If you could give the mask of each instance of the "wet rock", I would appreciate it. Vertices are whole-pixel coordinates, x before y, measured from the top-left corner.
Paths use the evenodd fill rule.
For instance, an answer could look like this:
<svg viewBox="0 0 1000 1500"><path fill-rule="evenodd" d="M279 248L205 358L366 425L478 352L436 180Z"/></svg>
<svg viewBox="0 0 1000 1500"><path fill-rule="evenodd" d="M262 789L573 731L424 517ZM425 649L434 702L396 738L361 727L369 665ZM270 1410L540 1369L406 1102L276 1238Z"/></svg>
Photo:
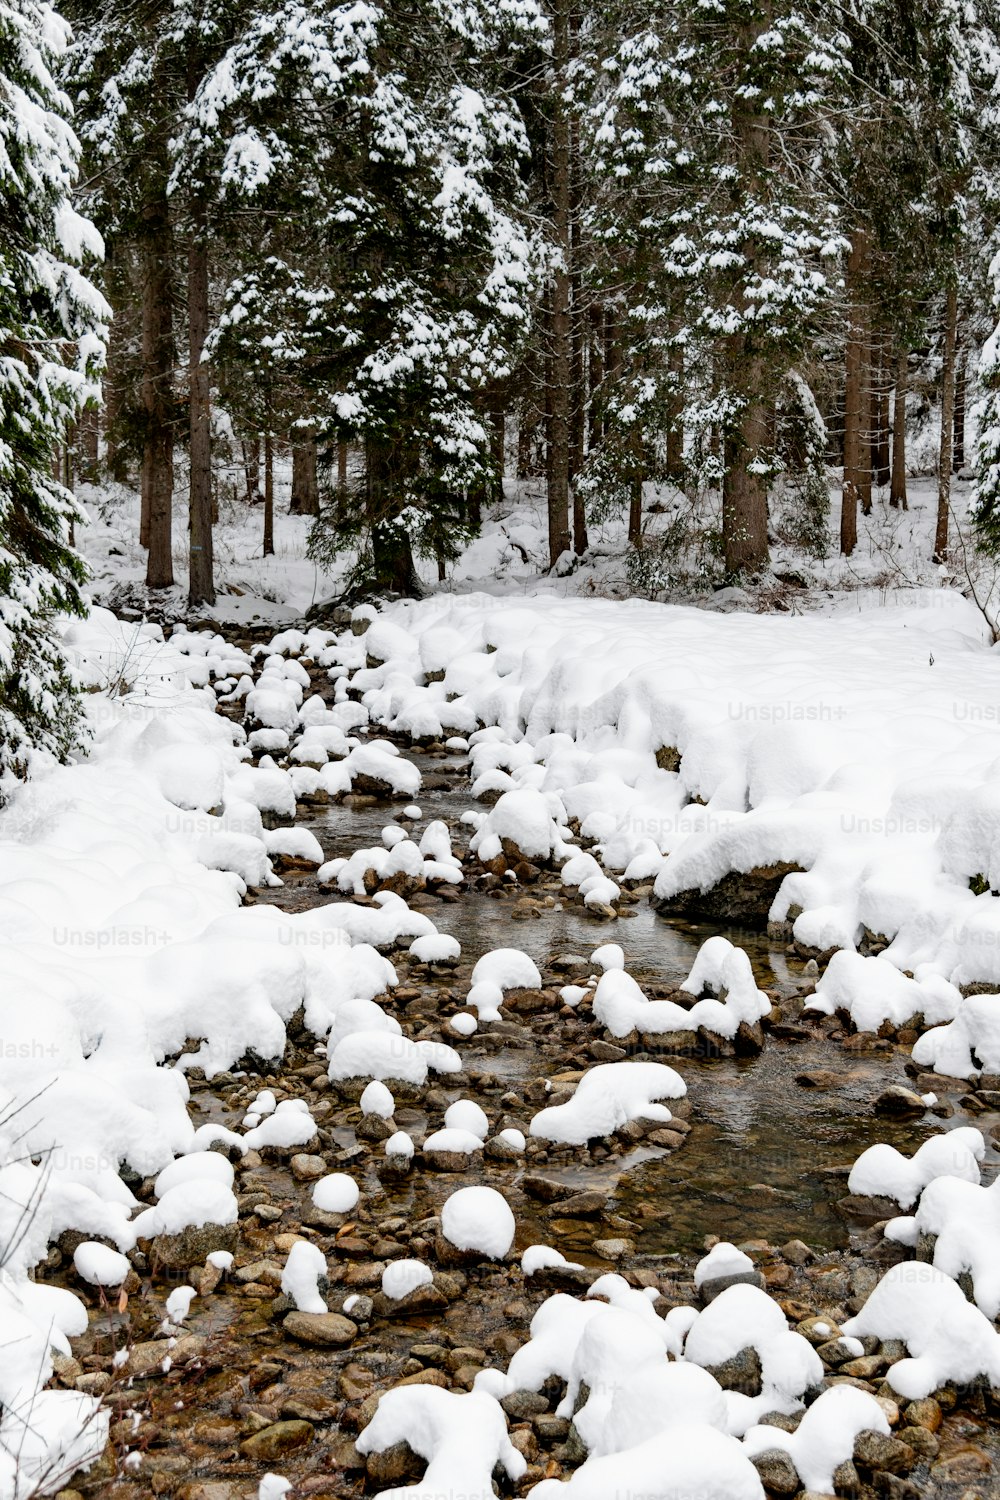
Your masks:
<svg viewBox="0 0 1000 1500"><path fill-rule="evenodd" d="M592 1244L593 1252L603 1259L617 1261L634 1252L635 1246L631 1240L623 1238L599 1239Z"/></svg>
<svg viewBox="0 0 1000 1500"><path fill-rule="evenodd" d="M722 921L726 925L766 928L769 912L780 887L788 873L801 873L801 867L794 863L783 862L772 865L756 867L746 872L729 872L708 890L692 889L681 891L668 898L650 898L655 910Z"/></svg>
<svg viewBox="0 0 1000 1500"><path fill-rule="evenodd" d="M550 1216L585 1218L598 1218L603 1216L608 1206L609 1193L601 1189L595 1189L574 1194L551 1205L548 1210Z"/></svg>
<svg viewBox="0 0 1000 1500"><path fill-rule="evenodd" d="M314 1436L314 1428L310 1422L299 1419L275 1422L240 1443L241 1452L247 1457L259 1462L270 1463L311 1443Z"/></svg>
<svg viewBox="0 0 1000 1500"><path fill-rule="evenodd" d="M367 1454L365 1465L368 1478L377 1485L396 1487L408 1482L415 1484L421 1479L426 1468L426 1461L421 1459L405 1442L400 1442L379 1453Z"/></svg>
<svg viewBox="0 0 1000 1500"><path fill-rule="evenodd" d="M872 1431L863 1431L855 1438L854 1457L856 1463L866 1468L896 1474L906 1474L915 1466L916 1458L914 1450L897 1438Z"/></svg>
<svg viewBox="0 0 1000 1500"><path fill-rule="evenodd" d="M343 1347L351 1343L358 1334L357 1325L350 1319L338 1313L315 1314L296 1311L286 1315L282 1325L285 1332L295 1339L308 1344L332 1347Z"/></svg>
<svg viewBox="0 0 1000 1500"><path fill-rule="evenodd" d="M760 1271L755 1269L743 1272L736 1272L703 1281L699 1289L701 1300L707 1305L729 1287L740 1284L747 1284L765 1290L765 1279Z"/></svg>
<svg viewBox="0 0 1000 1500"><path fill-rule="evenodd" d="M751 1459L765 1488L774 1495L793 1495L800 1489L800 1481L795 1468L788 1454L778 1448L763 1451Z"/></svg>
<svg viewBox="0 0 1000 1500"><path fill-rule="evenodd" d="M982 1449L969 1445L932 1466L930 1476L935 1483L945 1485L957 1485L974 1484L993 1472L993 1465L989 1456Z"/></svg>
<svg viewBox="0 0 1000 1500"><path fill-rule="evenodd" d="M392 1299L379 1292L373 1299L373 1312L380 1317L395 1317L404 1319L413 1316L423 1316L443 1311L448 1305L448 1300L443 1291L431 1282L417 1287L400 1299Z"/></svg>
<svg viewBox="0 0 1000 1500"><path fill-rule="evenodd" d="M422 1163L425 1169L449 1173L463 1172L479 1162L479 1153L455 1151L433 1148L429 1150L425 1148L422 1153Z"/></svg>
<svg viewBox="0 0 1000 1500"><path fill-rule="evenodd" d="M920 1095L902 1085L891 1085L880 1094L874 1105L874 1113L879 1116L894 1118L917 1118L924 1114L927 1107Z"/></svg>
<svg viewBox="0 0 1000 1500"><path fill-rule="evenodd" d="M759 1357L755 1349L748 1347L718 1366L710 1367L709 1371L724 1389L740 1392L751 1396L759 1394L761 1387L761 1365Z"/></svg>
<svg viewBox="0 0 1000 1500"><path fill-rule="evenodd" d="M297 1153L290 1159L290 1168L293 1176L299 1181L312 1181L325 1175L327 1171L327 1164L321 1156Z"/></svg>
<svg viewBox="0 0 1000 1500"><path fill-rule="evenodd" d="M573 1186L535 1174L525 1174L522 1180L522 1189L527 1196L548 1204L554 1203L574 1196L575 1190Z"/></svg>
<svg viewBox="0 0 1000 1500"><path fill-rule="evenodd" d="M155 1340L134 1345L129 1351L129 1356L123 1372L128 1376L143 1376L161 1368L165 1360L169 1362L169 1367L179 1366L201 1356L205 1347L205 1340L198 1336L189 1334L179 1338L171 1344L168 1340Z"/></svg>
<svg viewBox="0 0 1000 1500"><path fill-rule="evenodd" d="M151 1262L158 1267L169 1270L186 1270L194 1266L202 1266L210 1253L217 1251L235 1252L238 1239L238 1226L234 1223L229 1225L211 1224L190 1227L175 1235L158 1235L152 1241L149 1252Z"/></svg>
<svg viewBox="0 0 1000 1500"><path fill-rule="evenodd" d="M532 1419L548 1411L548 1400L539 1393L525 1390L517 1390L502 1399L501 1404L507 1415L514 1420L521 1421Z"/></svg>
<svg viewBox="0 0 1000 1500"><path fill-rule="evenodd" d="M937 1432L941 1426L943 1414L939 1403L931 1397L910 1402L906 1409L906 1415L907 1423L916 1426L920 1426L933 1433Z"/></svg>

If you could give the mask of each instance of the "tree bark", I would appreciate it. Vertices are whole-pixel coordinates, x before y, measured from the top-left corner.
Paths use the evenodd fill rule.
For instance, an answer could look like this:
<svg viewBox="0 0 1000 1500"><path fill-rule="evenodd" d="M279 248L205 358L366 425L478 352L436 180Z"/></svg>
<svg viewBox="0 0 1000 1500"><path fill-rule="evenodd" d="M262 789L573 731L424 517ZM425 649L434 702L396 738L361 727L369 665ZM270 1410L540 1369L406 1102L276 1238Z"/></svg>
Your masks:
<svg viewBox="0 0 1000 1500"><path fill-rule="evenodd" d="M314 516L319 514L318 463L317 440L314 432L310 431L298 437L292 448L292 481L289 513Z"/></svg>
<svg viewBox="0 0 1000 1500"><path fill-rule="evenodd" d="M891 472L890 459L890 393L891 385L887 345L883 335L874 347L876 356L873 361L872 403L873 423L873 438L871 452L871 463L873 482L881 489L890 483Z"/></svg>
<svg viewBox="0 0 1000 1500"><path fill-rule="evenodd" d="M861 304L862 291L860 283L867 259L867 234L862 229L852 232L847 268L849 320L845 359L844 459L840 535L841 553L850 556L857 544L857 514L863 486L863 441L862 432L863 410L865 322Z"/></svg>
<svg viewBox="0 0 1000 1500"><path fill-rule="evenodd" d="M956 360L952 469L954 473L959 473L965 468L966 458L965 432L967 395L967 374L966 353L964 348L957 353Z"/></svg>
<svg viewBox="0 0 1000 1500"><path fill-rule="evenodd" d="M677 345L672 345L669 354L669 369L677 387L676 393L671 399L672 415L666 438L666 472L671 479L678 480L683 476L683 462L684 432L680 415L682 404L680 388L683 377L683 349Z"/></svg>
<svg viewBox="0 0 1000 1500"><path fill-rule="evenodd" d="M274 485L273 440L270 423L271 417L270 408L267 412L267 424L264 437L264 517L263 556L274 555Z"/></svg>
<svg viewBox="0 0 1000 1500"><path fill-rule="evenodd" d="M598 447L604 434L603 412L604 352L604 310L600 304L592 304L589 310L590 334L588 357L588 444L591 451Z"/></svg>
<svg viewBox="0 0 1000 1500"><path fill-rule="evenodd" d="M570 550L569 516L570 496L570 422L572 339L571 318L571 199L570 124L562 92L570 52L570 0L553 0L553 63L557 82L551 96L551 180L554 240L560 259L552 274L551 291L549 394L549 452L547 496L549 564L552 568L562 554Z"/></svg>
<svg viewBox="0 0 1000 1500"><path fill-rule="evenodd" d="M768 534L767 477L757 471L757 461L769 449L770 415L766 395L766 370L763 358L751 348L751 336L744 330L732 334L727 341L728 366L727 377L731 392L741 403L738 419L725 435L723 446L722 529L726 572L731 576L758 573L769 561ZM765 117L755 112L753 104L741 98L735 105L733 124L741 172L755 188L769 165L770 130ZM760 270L766 263L766 252L751 240L743 248L748 267ZM749 48L764 27L758 20L742 29ZM745 313L743 293L736 290L733 301L738 316Z"/></svg>
<svg viewBox="0 0 1000 1500"><path fill-rule="evenodd" d="M243 465L244 469L246 497L248 505L256 505L261 500L260 487L260 447L259 438L255 435L242 440Z"/></svg>
<svg viewBox="0 0 1000 1500"><path fill-rule="evenodd" d="M154 590L173 586L172 546L173 435L172 426L172 397L173 363L171 270L171 228L164 176L163 182L149 195L142 211L143 263L142 352L142 391L145 421L142 473L142 507L147 555L146 586Z"/></svg>
<svg viewBox="0 0 1000 1500"><path fill-rule="evenodd" d="M909 351L904 349L898 354L893 407L892 464L890 487L890 507L904 510L908 509L906 477L906 399L907 395Z"/></svg>
<svg viewBox="0 0 1000 1500"><path fill-rule="evenodd" d="M210 371L203 358L209 318L209 266L207 205L198 197L192 205L192 227L188 255L189 391L190 413L190 538L189 605L214 604L213 513L211 462Z"/></svg>
<svg viewBox="0 0 1000 1500"><path fill-rule="evenodd" d="M421 591L414 564L409 534L402 528L394 524L397 509L392 492L394 478L386 447L370 438L366 444L366 481L365 504L371 542L373 582L377 590L409 597L419 597Z"/></svg>
<svg viewBox="0 0 1000 1500"><path fill-rule="evenodd" d="M934 561L943 562L947 559L949 535L949 520L954 431L955 381L957 318L957 290L952 277L946 295L943 358L942 365L942 396L941 429L938 474L938 498L934 553Z"/></svg>

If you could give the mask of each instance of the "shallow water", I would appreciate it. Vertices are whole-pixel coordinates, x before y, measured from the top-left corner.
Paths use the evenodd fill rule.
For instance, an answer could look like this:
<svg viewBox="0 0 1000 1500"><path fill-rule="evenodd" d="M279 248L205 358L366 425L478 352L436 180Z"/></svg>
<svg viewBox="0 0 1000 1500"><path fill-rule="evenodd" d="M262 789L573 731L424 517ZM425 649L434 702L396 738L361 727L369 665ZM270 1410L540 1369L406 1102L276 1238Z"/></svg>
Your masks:
<svg viewBox="0 0 1000 1500"><path fill-rule="evenodd" d="M689 1086L686 1113L693 1128L683 1148L672 1153L644 1146L601 1163L548 1167L545 1174L582 1188L616 1183L616 1212L641 1224L640 1251L659 1255L700 1248L709 1233L734 1240L804 1238L819 1250L845 1247L848 1225L835 1203L847 1193L846 1174L859 1153L875 1141L886 1141L909 1153L946 1122L930 1116L902 1124L873 1115L873 1101L890 1082L905 1082L906 1049L851 1055L838 1042L819 1035L794 1043L769 1036L763 1054L754 1060L685 1058L675 1064ZM543 969L559 954L589 955L601 942L621 943L629 969L642 984L675 984L685 977L702 942L719 927L656 914L645 900L631 908L632 916L611 922L595 919L574 902L543 906L547 892L528 886L520 893L537 902L541 914L524 919L515 914L515 903L478 889L463 890L460 899L424 905L438 927L461 942L463 973L484 952L505 945L524 949ZM416 838L432 817L450 823L456 847L467 842L461 813L478 806L470 796L465 758L409 752L426 779L417 800L423 817L405 825ZM359 807L343 804L317 809L301 821L317 835L328 857L348 856L356 849L380 843L385 824L399 820L402 803L381 803ZM798 995L805 983L803 961L758 932L730 928L725 935L748 951L759 985L781 998ZM516 1086L544 1074L558 1031L535 1047L515 1044L477 1056L477 1063ZM318 893L312 876L270 894L275 903L295 910L332 898ZM567 1251L586 1256L595 1228L564 1221L557 1242ZM799 1086L796 1075L815 1069L836 1075L835 1086L819 1089ZM521 1173L490 1164L490 1177L508 1178L515 1191ZM429 1180L433 1196L446 1196L455 1179ZM406 1127L419 1133L427 1118L416 1112ZM538 1233L553 1238L551 1219L539 1219ZM990 1150L986 1176L997 1170L999 1158ZM400 1207L408 1207L413 1192L400 1188ZM534 1207L526 1201L523 1209L531 1221ZM454 984L447 976L429 983Z"/></svg>

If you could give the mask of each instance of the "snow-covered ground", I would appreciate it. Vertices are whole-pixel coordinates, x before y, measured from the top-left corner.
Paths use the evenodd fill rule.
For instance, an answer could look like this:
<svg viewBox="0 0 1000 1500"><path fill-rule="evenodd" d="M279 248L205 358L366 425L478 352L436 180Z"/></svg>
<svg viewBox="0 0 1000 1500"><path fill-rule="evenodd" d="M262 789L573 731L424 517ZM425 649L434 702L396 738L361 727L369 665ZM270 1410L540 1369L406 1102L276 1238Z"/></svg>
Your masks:
<svg viewBox="0 0 1000 1500"><path fill-rule="evenodd" d="M839 494L832 488L827 558L819 560L774 536L772 576L745 596L726 596L726 607L799 611L829 606L848 593L857 601L887 603L915 588L954 586L967 591L969 570L984 601L989 597L992 618L1000 618L1000 594L994 569L976 558L967 543L968 481L955 479L953 536L963 538L948 567L932 561L937 482L924 476L909 481L909 511L889 508L887 492L877 490L871 516L859 516L859 543L851 559L841 558L838 551ZM463 552L440 584L434 560L416 559L423 587L430 593L480 591L499 595L626 598L639 594L708 604L720 578L717 560L701 575L692 557L638 571L630 564L624 517L616 516L589 525L589 551L573 571L562 576L548 574L544 488L541 481L507 482L504 502L485 518L481 533ZM287 514L291 475L283 464L276 475L275 555L262 556L263 512L224 492L215 537L218 600L210 617L224 622L288 622L338 591L350 569L350 556L333 573L323 570L305 556L311 519ZM138 541L138 495L127 486L107 484L79 490L91 520L77 541L93 572L92 593L102 604L121 599L123 589L142 590L146 556ZM648 490L643 542L649 559L657 559L659 541L672 515L690 508L677 492ZM183 619L188 561L186 503L180 490L175 497L173 610ZM704 524L713 523L713 500L700 507Z"/></svg>
<svg viewBox="0 0 1000 1500"><path fill-rule="evenodd" d="M450 590L363 614L366 633L285 630L252 656L213 633L120 624L103 609L68 628L66 643L87 685L93 748L68 767L41 762L0 813L0 1239L8 1247L0 1276L0 1498L52 1492L104 1448L109 1415L85 1389L50 1389L52 1361L87 1324L74 1295L31 1278L51 1239L76 1230L75 1272L90 1287L115 1290L138 1246L211 1226L236 1234L232 1160L261 1149L305 1148L316 1134L307 1099L259 1092L237 1131L192 1120L187 1073L228 1071L247 1053L280 1059L289 1021L300 1010L333 1084L363 1085L362 1112L391 1121L395 1084L417 1089L460 1073L466 1040L498 1022L507 991L541 985L537 965L517 948L486 952L473 971L466 1005L442 1040L410 1040L392 1009L393 948L429 964L454 962L458 945L395 894L329 903L291 917L270 904L241 905L247 888L273 885L279 856L321 863L316 838L292 826L298 800L378 785L403 800L420 796L419 768L369 731L453 742L471 755L470 850L484 864L520 854L559 869L565 893L613 917L624 882L653 882L660 902L766 867L778 872L767 915L821 954L835 949L812 1008L849 1014L860 1029L917 1024L916 1061L962 1079L1000 1072L1000 810L1000 659L982 612L927 561L933 508L929 486L916 486L907 515L876 512L873 537L852 561L812 566L809 587L784 586L780 613L754 613L768 598L724 598L752 612L626 599L621 528L596 529L594 559L567 577L539 579L543 540L538 500L514 496L455 567ZM825 1388L816 1342L793 1328L743 1252L723 1243L697 1268L697 1287L730 1281L716 1298L667 1312L619 1274L598 1276L586 1297L550 1296L505 1370L485 1370L464 1394L420 1384L389 1391L357 1442L363 1455L406 1441L428 1464L417 1494L490 1495L495 1462L516 1482L526 1470L499 1401L558 1375L587 1457L567 1479L541 1479L534 1500L703 1494L707 1500L761 1500L755 1457L781 1447L806 1487L829 1492L860 1431L888 1435L893 1401L847 1387ZM839 1335L852 1358L872 1339L905 1343L887 1378L901 1403L983 1375L1000 1386L997 1189L981 1185L982 1135L969 1129L908 1159L880 1147L857 1163L850 1190L898 1203L885 1235L908 1252L933 1241L933 1258L896 1265ZM771 1008L741 950L719 936L705 944L685 985L694 1007L646 999L615 943L593 952L594 976L559 996L570 1009L586 1001L610 1038L700 1027L723 1039L758 1029ZM566 1097L501 1135L510 1158L534 1146L571 1149L640 1121L664 1127L687 1085L672 1066L624 1060L589 1068ZM336 585L302 560L307 522L281 514L276 559L253 558L258 515L224 514L218 544L227 618L293 618ZM443 822L407 838L404 821L386 830L383 845L322 866L318 884L360 894L369 871L454 883L461 870ZM449 1195L440 1228L451 1251L516 1263L514 1215L501 1194L482 1182ZM132 495L104 493L100 520L81 539L100 591L142 578ZM478 1103L457 1101L422 1147L480 1163L488 1122ZM325 1317L323 1255L310 1245L290 1252L281 1283L299 1318ZM311 1190L321 1211L352 1213L359 1191L350 1174L326 1173ZM749 1347L761 1366L758 1395L723 1390L714 1373ZM427 1289L429 1273L410 1256L385 1273L384 1296L398 1301ZM524 1250L524 1277L565 1264L553 1246ZM408 1171L415 1141L401 1130L384 1141L385 1159ZM155 1182L153 1203L139 1204L121 1167ZM298 657L308 657L332 684L324 702ZM166 1313L183 1323L194 1292L174 1292ZM854 951L867 935L888 945L874 958ZM793 1433L761 1419L806 1413ZM215 712L218 703L244 708L243 724Z"/></svg>

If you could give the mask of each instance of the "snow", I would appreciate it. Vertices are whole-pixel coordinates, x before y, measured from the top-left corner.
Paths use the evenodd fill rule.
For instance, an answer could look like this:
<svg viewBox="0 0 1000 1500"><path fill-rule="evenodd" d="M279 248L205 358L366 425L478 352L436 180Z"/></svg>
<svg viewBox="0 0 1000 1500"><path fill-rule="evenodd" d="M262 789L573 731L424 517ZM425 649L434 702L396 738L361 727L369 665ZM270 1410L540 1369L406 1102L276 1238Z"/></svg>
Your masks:
<svg viewBox="0 0 1000 1500"><path fill-rule="evenodd" d="M975 1126L961 1126L925 1140L909 1159L889 1144L877 1143L859 1156L849 1175L848 1188L852 1194L890 1197L905 1209L910 1208L930 1182L939 1176L951 1176L978 1185L980 1180L980 1164L985 1156L986 1144L982 1134Z"/></svg>
<svg viewBox="0 0 1000 1500"><path fill-rule="evenodd" d="M513 1245L515 1230L514 1216L504 1197L494 1189L479 1185L459 1189L446 1199L441 1212L441 1227L444 1238L459 1250L478 1252L492 1259L503 1259Z"/></svg>
<svg viewBox="0 0 1000 1500"><path fill-rule="evenodd" d="M88 1241L80 1244L73 1253L73 1264L80 1277L92 1285L102 1287L116 1287L121 1285L129 1274L131 1268L127 1257L98 1242Z"/></svg>
<svg viewBox="0 0 1000 1500"><path fill-rule="evenodd" d="M568 1261L561 1252L552 1247L538 1244L530 1246L523 1252L521 1259L522 1272L526 1276L531 1276L543 1269L554 1267L568 1267L572 1269L583 1269L578 1263Z"/></svg>
<svg viewBox="0 0 1000 1500"><path fill-rule="evenodd" d="M949 1381L964 1386L984 1374L994 1386L1000 1385L1000 1336L983 1312L968 1302L955 1280L927 1262L905 1261L889 1270L870 1295L859 1313L842 1324L842 1331L853 1338L871 1334L882 1340L899 1339L906 1344L910 1357L893 1364L885 1375L891 1387L906 1400L922 1399Z"/></svg>
<svg viewBox="0 0 1000 1500"><path fill-rule="evenodd" d="M729 1242L720 1241L697 1264L694 1274L694 1283L696 1288L700 1288L706 1282L714 1279L753 1272L754 1265L750 1257Z"/></svg>
<svg viewBox="0 0 1000 1500"><path fill-rule="evenodd" d="M485 1140L489 1132L489 1122L485 1111L471 1099L460 1099L448 1107L445 1116L445 1126L450 1129L461 1130L470 1133L481 1141Z"/></svg>
<svg viewBox="0 0 1000 1500"><path fill-rule="evenodd" d="M429 1465L420 1483L410 1489L383 1491L383 1498L461 1496L466 1500L490 1500L495 1493L491 1477L499 1464L513 1482L521 1478L527 1466L524 1458L510 1443L505 1416L496 1399L483 1392L456 1393L426 1384L392 1389L381 1396L376 1413L356 1441L359 1454L383 1452L399 1443L405 1443Z"/></svg>
<svg viewBox="0 0 1000 1500"><path fill-rule="evenodd" d="M849 1015L857 1030L877 1032L884 1021L891 1021L895 1027L903 1027L917 1016L922 1016L925 1024L931 1026L954 1020L961 1004L961 995L957 988L938 975L929 973L922 982L903 974L883 956L864 957L856 953L843 950L834 954L817 986L815 995L806 1002L806 1009L831 1015L840 1009Z"/></svg>
<svg viewBox="0 0 1000 1500"><path fill-rule="evenodd" d="M444 934L434 934L418 938L410 945L410 953L421 962L431 964L448 962L459 958L461 951L460 943L451 936Z"/></svg>
<svg viewBox="0 0 1000 1500"><path fill-rule="evenodd" d="M168 1319L175 1324L183 1323L188 1317L191 1305L197 1294L193 1287L185 1285L175 1288L167 1297L165 1306Z"/></svg>
<svg viewBox="0 0 1000 1500"><path fill-rule="evenodd" d="M319 1289L318 1281L328 1275L326 1259L319 1247L307 1240L298 1240L290 1249L282 1274L281 1291L292 1300L297 1310L308 1314L323 1314L328 1311L327 1304Z"/></svg>
<svg viewBox="0 0 1000 1500"><path fill-rule="evenodd" d="M384 1294L392 1300L400 1300L418 1287L432 1283L433 1277L429 1267L423 1262L413 1259L405 1259L389 1263L382 1274L381 1287Z"/></svg>
<svg viewBox="0 0 1000 1500"><path fill-rule="evenodd" d="M796 1431L791 1433L769 1425L754 1426L744 1435L744 1449L750 1456L778 1448L790 1456L805 1489L821 1494L834 1494L834 1473L840 1464L852 1460L856 1436L866 1430L889 1436L890 1428L885 1412L872 1395L848 1386L837 1386L824 1391L805 1413Z"/></svg>
<svg viewBox="0 0 1000 1500"><path fill-rule="evenodd" d="M729 1428L739 1435L766 1413L776 1411L788 1414L801 1409L805 1395L825 1378L821 1358L803 1336L788 1329L784 1315L777 1303L757 1287L743 1283L727 1287L692 1322L685 1344L685 1358L705 1368L717 1367L747 1348L755 1349L761 1362L761 1395L753 1397L731 1392L729 1399Z"/></svg>
<svg viewBox="0 0 1000 1500"><path fill-rule="evenodd" d="M377 1116L383 1119L391 1119L394 1113L395 1105L392 1093L383 1083L373 1080L363 1091L360 1100L360 1107L363 1113Z"/></svg>
<svg viewBox="0 0 1000 1500"><path fill-rule="evenodd" d="M313 1187L312 1198L314 1206L323 1212L339 1214L350 1213L358 1203L361 1191L354 1179L343 1173L333 1173L320 1178Z"/></svg>
<svg viewBox="0 0 1000 1500"><path fill-rule="evenodd" d="M519 988L540 989L543 982L536 964L527 954L518 949L503 948L488 951L481 956L473 968L471 979L473 989L480 984L488 984L502 991Z"/></svg>
<svg viewBox="0 0 1000 1500"><path fill-rule="evenodd" d="M414 1143L408 1132L398 1131L386 1140L384 1148L386 1156L392 1156L410 1158L414 1155Z"/></svg>
<svg viewBox="0 0 1000 1500"><path fill-rule="evenodd" d="M197 1178L175 1185L164 1192L155 1205L142 1211L131 1223L132 1239L150 1239L158 1235L176 1235L190 1227L199 1227L211 1224L225 1225L236 1223L238 1216L238 1205L234 1193L224 1183L205 1178Z"/></svg>
<svg viewBox="0 0 1000 1500"><path fill-rule="evenodd" d="M764 1500L764 1490L757 1473L737 1441L711 1427L694 1422L681 1427L672 1426L624 1452L589 1458L564 1483L551 1478L535 1485L529 1493L531 1500L607 1500L608 1495L641 1496L645 1500L678 1500L696 1494L700 1500Z"/></svg>
<svg viewBox="0 0 1000 1500"><path fill-rule="evenodd" d="M687 1090L684 1082L672 1068L660 1063L618 1062L596 1065L584 1075L570 1100L562 1105L545 1107L531 1120L530 1135L552 1141L581 1145L593 1138L609 1136L632 1119L643 1119L666 1123L672 1118L669 1109L655 1100L683 1097Z"/></svg>

